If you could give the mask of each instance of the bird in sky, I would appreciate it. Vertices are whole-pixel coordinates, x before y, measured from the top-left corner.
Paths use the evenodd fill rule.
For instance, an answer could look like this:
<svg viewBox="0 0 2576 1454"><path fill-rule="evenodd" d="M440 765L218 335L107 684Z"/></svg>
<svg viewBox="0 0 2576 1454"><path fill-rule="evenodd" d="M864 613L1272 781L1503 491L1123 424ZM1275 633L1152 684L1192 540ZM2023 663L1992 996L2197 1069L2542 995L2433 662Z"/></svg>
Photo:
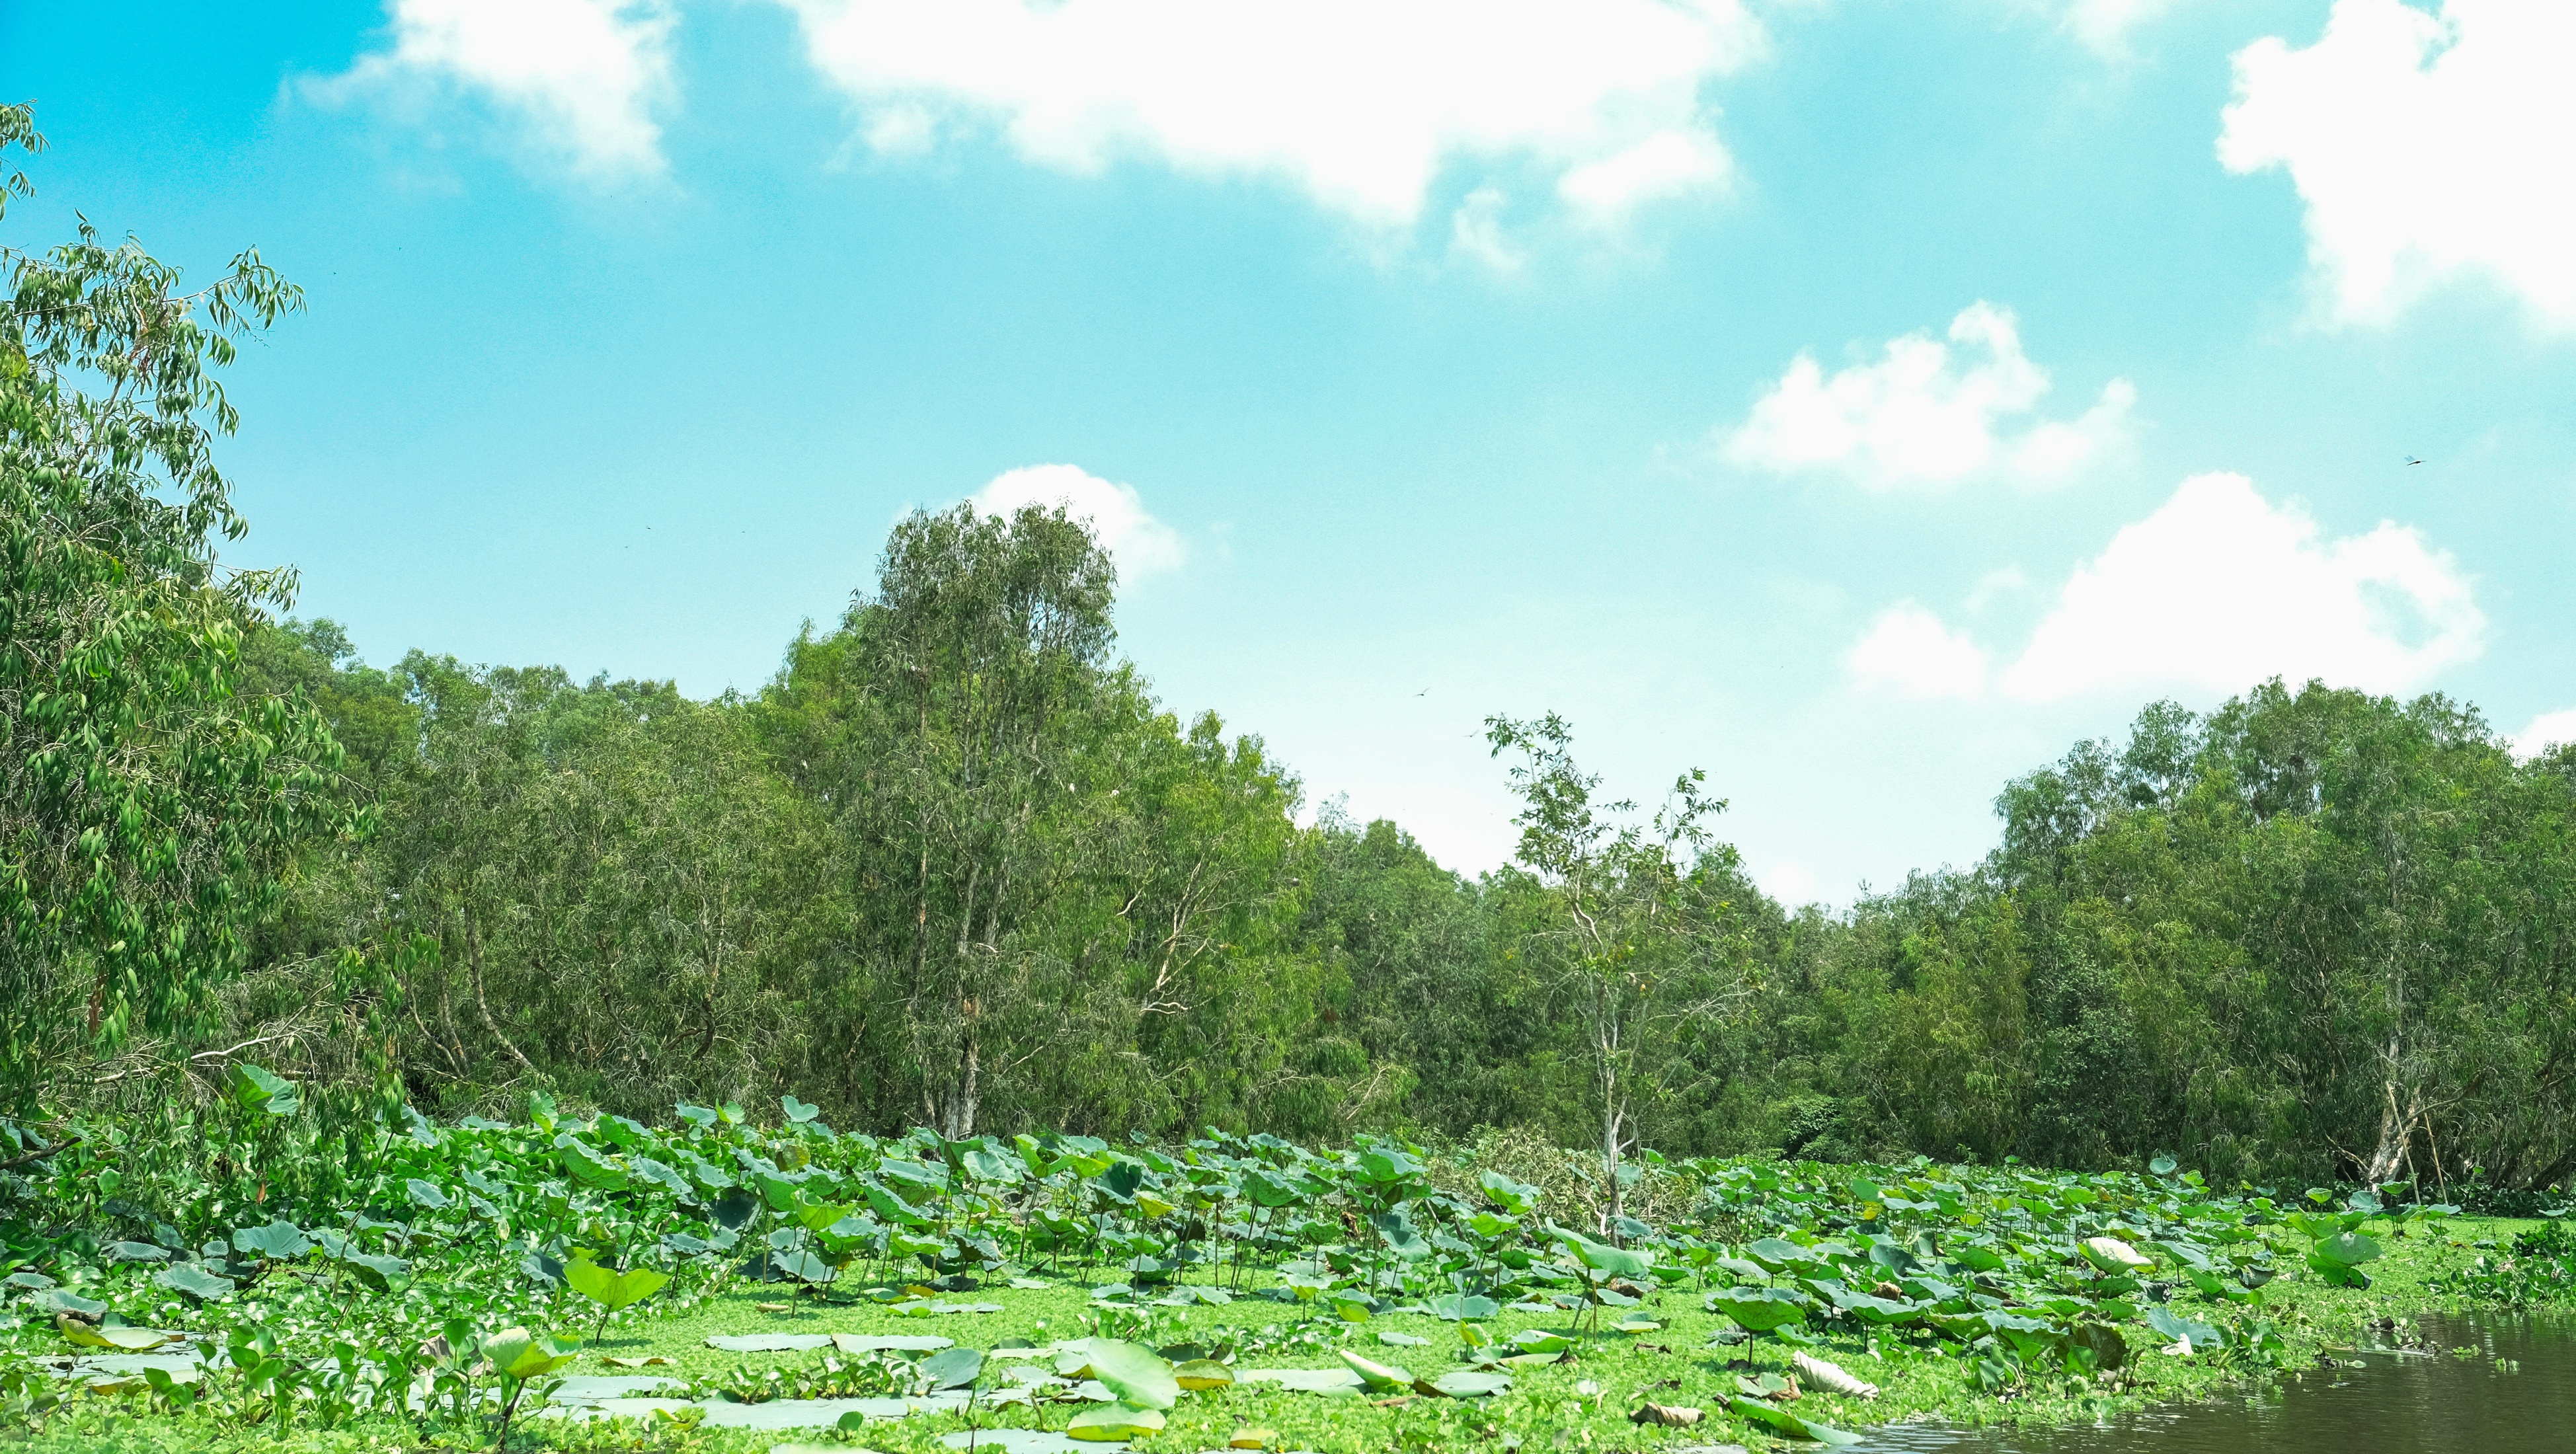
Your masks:
<svg viewBox="0 0 2576 1454"><path fill-rule="evenodd" d="M2410 456L2404 462L2409 466L2419 465L2424 462L2422 459Z"/></svg>

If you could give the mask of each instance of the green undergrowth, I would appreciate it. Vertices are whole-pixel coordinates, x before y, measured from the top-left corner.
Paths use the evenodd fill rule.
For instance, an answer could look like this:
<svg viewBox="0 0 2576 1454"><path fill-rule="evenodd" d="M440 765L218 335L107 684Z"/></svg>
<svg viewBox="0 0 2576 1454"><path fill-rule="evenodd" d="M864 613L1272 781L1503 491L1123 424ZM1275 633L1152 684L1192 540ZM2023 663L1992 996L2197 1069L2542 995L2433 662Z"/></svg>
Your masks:
<svg viewBox="0 0 2576 1454"><path fill-rule="evenodd" d="M0 1439L46 1448L357 1450L490 1447L767 1449L778 1442L928 1451L970 1416L948 1411L784 1437L660 1422L575 1423L538 1417L556 1378L581 1374L673 1377L697 1400L909 1396L1010 1388L1002 1359L913 1348L727 1353L706 1340L744 1333L935 1334L971 1350L1048 1350L1040 1399L971 1410L975 1422L1065 1430L1075 1419L1139 1430L1139 1454L1219 1448L1254 1429L1271 1449L1647 1450L1681 1443L1833 1441L1904 1419L2068 1421L2301 1372L2450 1301L2512 1307L2557 1298L2561 1228L2482 1221L2400 1198L2405 1189L2219 1190L2165 1157L2134 1173L1642 1157L1598 1216L1563 1226L1538 1185L1394 1140L1323 1149L1220 1133L1166 1148L1070 1136L888 1139L834 1132L792 1097L775 1125L753 1125L738 1107L683 1107L670 1128L535 1108L528 1123L388 1121L325 1203L251 1202L222 1186L125 1174L94 1150L68 1150L7 1179L0 1268ZM291 1084L247 1074L235 1089L243 1112L284 1128L300 1113ZM88 1364L69 1378L67 1357L198 1352L197 1370ZM1339 1397L1237 1379L1261 1368L1307 1370Z"/></svg>
<svg viewBox="0 0 2576 1454"><path fill-rule="evenodd" d="M1713 1442L1815 1448L1726 1411L1740 1378L1791 1377L1793 1344L1745 1334L1684 1290L1649 1298L1661 1328L1644 1332L1589 1331L1567 1316L1501 1313L1475 1326L1501 1345L1523 1330L1554 1330L1574 1342L1567 1361L1511 1370L1512 1389L1496 1399L1326 1398L1247 1385L1182 1398L1162 1432L1133 1442L1137 1454L1217 1449L1248 1428L1272 1431L1278 1448L1349 1454L1386 1450L1639 1450ZM2001 1390L1981 1385L1972 1362L1941 1342L1899 1331L1818 1334L1805 1349L1880 1387L1874 1400L1810 1391L1791 1408L1821 1423L1855 1431L1919 1418L1966 1424L2086 1422L2126 1408L2207 1398L2402 1337L2408 1318L2456 1302L2439 1288L2512 1247L2535 1224L2455 1218L2441 1232L2393 1240L2366 1291L2304 1278L2272 1284L2263 1305L2284 1343L2259 1363L2209 1350L2193 1356L2143 1349L2109 1376L2040 1378ZM1002 1313L904 1317L871 1305L791 1300L780 1314L775 1287L739 1284L678 1311L621 1313L563 1372L676 1376L703 1390L750 1373L820 1369L822 1353L731 1354L705 1346L708 1336L764 1332L935 1333L981 1349L1016 1338L1042 1344L1099 1330L1104 1312L1081 1288L975 1290L974 1299L1003 1305ZM1340 1348L1426 1376L1468 1365L1461 1324L1419 1314L1385 1313L1358 1323L1298 1317L1293 1306L1246 1298L1221 1307L1110 1309L1109 1326L1153 1345L1237 1346L1235 1368L1335 1368ZM485 1446L465 1435L427 1438L383 1422L284 1435L200 1415L142 1414L131 1401L99 1399L11 1440L33 1450L379 1451ZM512 1448L697 1450L741 1454L789 1443L927 1454L970 1420L947 1413L871 1423L861 1432L708 1430L639 1422L524 1423L511 1436ZM978 1411L974 1425L1061 1429L1082 1405ZM1629 1416L1645 1402L1707 1411L1702 1423L1683 1429L1641 1428ZM670 1359L635 1369L610 1360Z"/></svg>

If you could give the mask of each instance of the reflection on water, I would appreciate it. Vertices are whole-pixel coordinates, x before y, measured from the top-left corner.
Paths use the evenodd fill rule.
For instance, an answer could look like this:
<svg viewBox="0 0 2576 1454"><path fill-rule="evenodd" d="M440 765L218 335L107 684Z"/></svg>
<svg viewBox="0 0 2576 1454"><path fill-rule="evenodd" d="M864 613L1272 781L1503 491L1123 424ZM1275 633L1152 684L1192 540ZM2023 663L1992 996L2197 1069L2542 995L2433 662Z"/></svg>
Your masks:
<svg viewBox="0 0 2576 1454"><path fill-rule="evenodd" d="M2423 1341L2436 1348L2475 1347L2478 1357L2364 1350L2336 1357L2362 1366L2303 1372L2249 1399L2139 1414L2105 1425L2055 1429L1969 1430L1923 1425L1880 1430L1852 1454L2174 1454L2323 1454L2365 1450L2372 1454L2568 1454L2576 1449L2576 1326L2563 1321L2425 1316L2415 1326ZM2519 1362L2519 1372L2498 1372L2498 1359Z"/></svg>

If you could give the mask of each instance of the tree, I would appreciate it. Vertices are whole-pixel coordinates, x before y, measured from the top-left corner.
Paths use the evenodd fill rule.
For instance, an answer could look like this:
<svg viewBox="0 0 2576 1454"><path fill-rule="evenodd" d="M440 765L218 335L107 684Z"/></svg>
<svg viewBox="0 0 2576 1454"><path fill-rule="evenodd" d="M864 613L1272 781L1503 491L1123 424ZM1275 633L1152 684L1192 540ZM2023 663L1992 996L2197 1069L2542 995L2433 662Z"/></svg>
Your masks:
<svg viewBox="0 0 2576 1454"><path fill-rule="evenodd" d="M1685 1051L1746 1000L1752 985L1748 948L1736 906L1723 892L1734 880L1735 850L1712 839L1705 824L1726 805L1704 793L1705 775L1696 769L1679 776L1665 805L1641 822L1633 801L1595 802L1600 778L1582 773L1572 758L1569 725L1554 713L1527 723L1497 715L1486 722L1492 751L1520 753L1510 777L1523 806L1512 821L1523 831L1515 857L1544 891L1550 913L1525 943L1555 969L1557 987L1580 1023L1608 1209L1601 1232L1616 1237L1623 1206L1623 1159L1633 1144L1637 1103L1675 1093L1694 1063Z"/></svg>
<svg viewBox="0 0 2576 1454"><path fill-rule="evenodd" d="M301 294L251 251L196 291L131 241L110 247L84 222L74 241L40 254L0 245L10 291L0 303L0 926L0 1101L22 1104L45 1084L139 1036L190 1037L216 1019L215 991L249 963L248 931L274 909L285 868L302 847L368 825L339 769L342 753L309 703L241 697L243 638L292 597L291 574L221 568L212 541L244 533L212 446L237 420L212 371L232 361L235 338L301 306ZM0 148L41 149L27 108L0 106ZM27 195L25 176L12 175L6 191Z"/></svg>
<svg viewBox="0 0 2576 1454"><path fill-rule="evenodd" d="M1005 519L963 505L943 513L918 512L897 525L881 558L874 594L860 594L834 637L800 642L768 700L779 750L837 817L856 896L894 911L868 916L860 965L894 1013L908 1080L926 1122L952 1138L970 1134L993 1085L1062 1032L1062 962L1040 953L1019 932L1094 852L1120 787L1099 742L1116 728L1125 697L1109 667L1115 570L1105 550L1062 511L1030 506Z"/></svg>

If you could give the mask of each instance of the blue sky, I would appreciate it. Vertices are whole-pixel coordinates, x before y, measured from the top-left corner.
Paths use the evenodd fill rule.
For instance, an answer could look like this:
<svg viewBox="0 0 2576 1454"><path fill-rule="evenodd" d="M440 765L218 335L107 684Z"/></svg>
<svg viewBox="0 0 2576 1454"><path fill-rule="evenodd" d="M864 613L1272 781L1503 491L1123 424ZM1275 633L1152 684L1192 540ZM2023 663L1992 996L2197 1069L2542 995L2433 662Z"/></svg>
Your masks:
<svg viewBox="0 0 2576 1454"><path fill-rule="evenodd" d="M1694 764L1733 802L1725 827L1775 893L1832 900L1989 847L1999 785L2165 695L2204 708L2270 674L2474 699L2506 735L2576 738L2576 159L2576 10L2548 0L1313 0L397 0L391 4L97 7L0 1L0 94L33 99L54 146L0 233L17 246L58 239L75 209L203 276L250 243L306 287L311 307L246 353L232 383L247 422L224 455L255 530L238 558L302 569L302 612L339 618L374 661L420 646L476 660L667 678L698 695L765 681L801 618L834 619L907 507L1061 497L1093 515L1122 555L1122 639L1171 705L1263 734L1320 799L1404 823L1454 866L1490 867L1510 848L1502 776L1476 736L1483 715L1561 710L1612 787L1645 797Z"/></svg>

